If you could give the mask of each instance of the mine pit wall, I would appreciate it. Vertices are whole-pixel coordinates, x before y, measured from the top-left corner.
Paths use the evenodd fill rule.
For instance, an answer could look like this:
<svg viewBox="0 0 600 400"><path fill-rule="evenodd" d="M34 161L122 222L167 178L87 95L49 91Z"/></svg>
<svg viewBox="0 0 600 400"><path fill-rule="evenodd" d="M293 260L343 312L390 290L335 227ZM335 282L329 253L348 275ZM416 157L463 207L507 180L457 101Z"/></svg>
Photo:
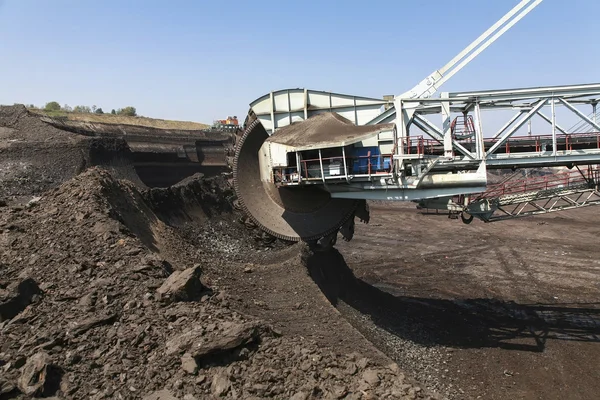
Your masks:
<svg viewBox="0 0 600 400"><path fill-rule="evenodd" d="M110 171L115 178L120 179L125 179L132 182L141 188L146 187L145 183L141 180L136 171L134 165L134 156L125 140L121 139L105 138L99 138L91 141L89 149L89 166L100 166Z"/></svg>
<svg viewBox="0 0 600 400"><path fill-rule="evenodd" d="M48 190L57 186L92 166L100 166L110 171L116 178L129 180L141 187L145 186L138 176L133 166L133 159L131 151L123 139L111 138L84 138L68 142L54 142L50 141L42 142L14 142L0 146L0 198L17 200L39 195Z"/></svg>
<svg viewBox="0 0 600 400"><path fill-rule="evenodd" d="M127 142L132 153L132 160L135 171L139 178L147 187L167 187L197 173L202 173L205 177L215 176L230 170L230 164L228 160L232 160L235 136L226 132L207 130L167 130L141 126L107 124L103 123L87 123L54 118L42 117L43 121L59 129L87 136L99 137L122 138Z"/></svg>
<svg viewBox="0 0 600 400"><path fill-rule="evenodd" d="M148 203L157 217L170 226L180 227L191 221L200 226L213 216L231 215L234 211L227 199L234 194L233 188L227 183L227 179L221 176L205 179L203 175L197 174L180 181L176 184L166 188L152 188L144 192L145 199Z"/></svg>
<svg viewBox="0 0 600 400"><path fill-rule="evenodd" d="M230 171L235 143L235 134L214 130L169 130L143 126L123 125L74 121L61 117L53 118L31 112L21 105L11 106L0 106L0 200L12 202L26 201L55 187L93 166L99 166L111 172L114 177L131 181L140 188L155 187L168 187L200 172L206 178Z"/></svg>
<svg viewBox="0 0 600 400"><path fill-rule="evenodd" d="M87 163L85 159L88 143L82 141L74 144L66 143L13 143L0 148L0 199L21 198L38 195L49 189L54 187L76 175L84 169Z"/></svg>
<svg viewBox="0 0 600 400"><path fill-rule="evenodd" d="M179 143L169 143L167 138L160 143L137 141L127 138L129 144L132 150L134 167L140 179L149 187L167 187L195 174L200 173L207 177L215 176L230 170L227 160L229 156L230 151L226 140L196 140L190 143L183 144Z"/></svg>

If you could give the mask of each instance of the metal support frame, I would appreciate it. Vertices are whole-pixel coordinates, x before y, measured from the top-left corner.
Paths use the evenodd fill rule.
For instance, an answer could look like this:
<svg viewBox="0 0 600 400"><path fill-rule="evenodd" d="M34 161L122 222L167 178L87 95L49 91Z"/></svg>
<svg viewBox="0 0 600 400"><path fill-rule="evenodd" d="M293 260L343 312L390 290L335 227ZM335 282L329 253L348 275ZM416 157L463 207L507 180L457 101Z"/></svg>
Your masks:
<svg viewBox="0 0 600 400"><path fill-rule="evenodd" d="M515 126L514 126L502 135L494 145L487 151L487 155L492 154L512 136L527 122L547 103L547 99L542 99L536 102L538 103L518 121ZM479 157L483 157L483 155L479 155Z"/></svg>
<svg viewBox="0 0 600 400"><path fill-rule="evenodd" d="M344 171L344 175L346 182L349 182L348 172L347 165L346 157L345 148L346 147L342 146L342 154Z"/></svg>
<svg viewBox="0 0 600 400"><path fill-rule="evenodd" d="M325 178L323 165L321 149L318 150L319 158L320 170L323 183L324 181L325 183Z"/></svg>
<svg viewBox="0 0 600 400"><path fill-rule="evenodd" d="M539 116L544 120L550 124L554 126L552 131L557 130L566 135L570 134L569 133L569 132L561 127L557 124L555 124L555 122L552 118L547 116L543 113L539 111L537 113L538 117Z"/></svg>
<svg viewBox="0 0 600 400"><path fill-rule="evenodd" d="M509 128L518 118L522 116L522 114L526 112L522 109L521 112L520 112L516 114L494 135L493 138L497 138Z"/></svg>
<svg viewBox="0 0 600 400"><path fill-rule="evenodd" d="M541 0L522 0L512 9L505 15L441 68L433 72L413 88L398 97L411 99L420 98L427 98L434 94L442 85L476 57L543 1Z"/></svg>
<svg viewBox="0 0 600 400"><path fill-rule="evenodd" d="M556 157L557 153L557 146L556 131L557 127L556 120L556 115L555 111L556 101L553 97L551 103L551 112L552 134L552 156Z"/></svg>
<svg viewBox="0 0 600 400"><path fill-rule="evenodd" d="M297 167L298 175L298 182L299 184L302 180L301 161L301 157L299 152L295 152L296 156Z"/></svg>
<svg viewBox="0 0 600 400"><path fill-rule="evenodd" d="M588 149L583 149L573 152L561 147L559 151L557 136L562 133L563 142L566 137L576 139L579 133L569 132L561 127L557 122L556 107L561 106L570 110L584 122L593 127L600 133L600 126L578 108L584 105L593 105L600 96L600 84L592 84L510 89L472 92L443 93L437 99L404 99L395 103L405 118L412 114L412 120L402 119L402 123L407 126L413 124L431 139L443 145L443 154L433 171L455 164L457 169L468 163L486 161L490 167L500 167L505 164L517 167L522 166L565 165L566 160L572 159L574 163L593 163L597 158L600 163L600 146ZM552 151L540 149L532 153L509 153L507 142L514 143L513 137L530 121L536 116L550 124L547 135L552 138ZM474 154L468 150L462 142L452 137L448 124L452 113L462 113L466 110L473 110L476 134ZM517 111L494 135L486 135L483 130L482 111L512 110ZM429 117L439 113L441 121L441 129ZM549 117L542 109L550 105ZM505 147L507 150L503 152L498 150ZM452 149L452 157L448 157ZM534 140L535 136L529 136Z"/></svg>
<svg viewBox="0 0 600 400"><path fill-rule="evenodd" d="M485 159L485 147L483 139L483 129L481 123L481 109L478 101L475 105L475 128L476 150L476 154L478 159L483 160Z"/></svg>
<svg viewBox="0 0 600 400"><path fill-rule="evenodd" d="M427 119L423 116L418 114L414 114L412 122L418 127L425 132L432 138L445 145L445 139L444 135L440 129ZM452 148L456 149L465 156L471 159L474 159L474 155L461 144L453 140L450 135L449 140Z"/></svg>
<svg viewBox="0 0 600 400"><path fill-rule="evenodd" d="M324 161L319 150L319 164L322 179L305 179L305 185L322 185L335 198L402 200L426 199L458 194L463 195L478 193L487 185L486 170L497 168L521 168L600 164L600 129L595 133L571 133L566 136L558 126L556 107L566 107L588 124L595 122L584 115L578 108L593 104L600 95L600 84L508 89L459 93L443 93L438 99L394 99L398 119L395 130L395 153L392 158L392 172L385 174L368 172L363 174L348 174L346 151L341 145L344 164L344 175L325 177ZM467 138L455 137L450 128L453 114L459 113L464 115L473 112L475 135ZM508 116L508 120L492 139L485 131L483 118L495 110L502 111L513 110L516 114ZM521 131L527 133L525 125L535 117L541 118L552 126L545 135L517 137ZM411 140L417 128L423 131L423 137ZM302 167L301 155L297 153L297 164ZM544 107L549 107L552 112L544 114ZM552 140L552 151L548 148ZM293 182L288 185L299 185ZM439 119L435 121L436 113Z"/></svg>
<svg viewBox="0 0 600 400"><path fill-rule="evenodd" d="M450 106L450 102L446 100L447 98L447 93L442 93L441 98L442 98L441 105L442 122L444 151L444 156L449 159L453 159L454 154L453 151L452 138L451 123Z"/></svg>
<svg viewBox="0 0 600 400"><path fill-rule="evenodd" d="M600 131L600 126L594 121L588 117L586 115L576 108L566 100L563 98L558 98L559 101L563 104L570 110L577 115L584 121L591 125L592 127L598 131Z"/></svg>
<svg viewBox="0 0 600 400"><path fill-rule="evenodd" d="M554 196L541 199L534 199L497 205L491 214L480 214L482 215L473 214L481 219L485 222L492 222L529 216L543 214L596 205L600 205L600 192L594 189L586 189L584 190L576 190L563 193L559 193ZM495 214L498 210L501 214Z"/></svg>

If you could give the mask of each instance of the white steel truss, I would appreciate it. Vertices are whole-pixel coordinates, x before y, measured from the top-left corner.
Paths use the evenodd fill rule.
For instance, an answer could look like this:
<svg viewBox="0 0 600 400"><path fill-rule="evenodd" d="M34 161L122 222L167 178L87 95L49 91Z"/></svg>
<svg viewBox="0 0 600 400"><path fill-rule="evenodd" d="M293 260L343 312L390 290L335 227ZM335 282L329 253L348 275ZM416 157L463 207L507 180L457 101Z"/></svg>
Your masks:
<svg viewBox="0 0 600 400"><path fill-rule="evenodd" d="M526 15L542 2L542 0L522 0L517 5L446 64L444 66L430 74L413 88L397 97L413 99L420 98L427 98L434 94L442 85L494 42Z"/></svg>
<svg viewBox="0 0 600 400"><path fill-rule="evenodd" d="M600 192L594 188L583 188L579 189L572 189L557 191L550 195L539 196L535 194L525 193L521 196L510 199L505 199L501 198L488 200L484 207L479 203L472 204L465 208L467 213L476 216L485 222L492 222L529 216L573 209L596 205L600 205Z"/></svg>
<svg viewBox="0 0 600 400"><path fill-rule="evenodd" d="M394 157L400 161L439 158L434 170L451 166L462 166L471 169L484 161L488 168L542 166L596 163L600 161L600 124L581 107L591 106L594 110L600 95L600 84L577 85L493 90L472 92L442 93L438 99L402 99L396 104L401 110L388 110L386 117L379 122L386 122L395 118L397 124L398 142L405 146L398 146L398 153ZM473 138L458 139L451 134L451 114L473 114L475 133ZM511 110L515 112L497 132L483 132L482 111ZM556 112L558 106L571 112L579 122L578 126L588 126L583 132L575 132L564 129L557 123ZM547 134L516 137L516 133L536 116L548 124ZM418 128L423 135L416 137L410 133L413 126ZM419 147L415 144L422 140L427 145ZM550 108L548 116L543 112L544 108ZM431 152L424 151L429 145ZM433 123L437 117L439 124Z"/></svg>

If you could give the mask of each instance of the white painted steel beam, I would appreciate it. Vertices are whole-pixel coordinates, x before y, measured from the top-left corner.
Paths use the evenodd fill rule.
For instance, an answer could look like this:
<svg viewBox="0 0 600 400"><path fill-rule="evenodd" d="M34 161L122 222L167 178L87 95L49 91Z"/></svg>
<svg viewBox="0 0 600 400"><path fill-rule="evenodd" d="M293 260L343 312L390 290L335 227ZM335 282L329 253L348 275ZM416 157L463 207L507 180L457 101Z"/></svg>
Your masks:
<svg viewBox="0 0 600 400"><path fill-rule="evenodd" d="M542 87L520 88L510 89L477 91L467 92L453 92L449 93L449 97L454 101L465 101L472 100L476 98L481 101L500 100L510 100L515 101L521 99L530 99L538 97L544 97L569 95L590 96L595 94L600 96L600 83L586 84Z"/></svg>
<svg viewBox="0 0 600 400"><path fill-rule="evenodd" d="M475 137L476 141L476 149L477 159L485 161L485 148L483 136L483 130L481 120L481 110L478 102L475 105L475 125L476 133Z"/></svg>
<svg viewBox="0 0 600 400"><path fill-rule="evenodd" d="M557 128L556 121L556 115L555 111L556 101L555 99L551 99L551 110L552 116L551 114L552 132L552 156L556 156L557 152L557 148L556 129Z"/></svg>
<svg viewBox="0 0 600 400"><path fill-rule="evenodd" d="M553 130L555 129L561 132L566 135L567 135L570 133L564 129L557 124L555 122L555 117L553 121L553 119L547 116L540 111L538 111L538 115L547 122L552 125L554 125Z"/></svg>
<svg viewBox="0 0 600 400"><path fill-rule="evenodd" d="M487 151L486 156L488 156L492 154L502 145L536 113L540 109L547 103L548 99L542 99L538 101L537 105L532 108L516 125L509 130Z"/></svg>
<svg viewBox="0 0 600 400"><path fill-rule="evenodd" d="M517 113L503 126L500 129L493 137L493 138L497 138L511 126L525 111L522 110L521 112Z"/></svg>
<svg viewBox="0 0 600 400"><path fill-rule="evenodd" d="M562 98L558 98L558 100L574 113L597 130L600 131L600 126L587 116L568 102Z"/></svg>
<svg viewBox="0 0 600 400"><path fill-rule="evenodd" d="M444 143L444 139L443 132L436 126L424 117L420 115L415 114L413 118L413 123L437 141L442 144ZM452 146L464 155L469 158L474 159L475 157L472 153L459 143L452 141Z"/></svg>
<svg viewBox="0 0 600 400"><path fill-rule="evenodd" d="M449 101L446 101L447 97L447 93L442 93L440 97L442 98L441 106L442 126L443 132L444 156L450 159L453 158L452 133L451 124L450 105Z"/></svg>
<svg viewBox="0 0 600 400"><path fill-rule="evenodd" d="M444 66L430 74L412 89L398 96L400 98L427 98L434 94L442 85L476 57L538 5L543 1L541 0L523 0L452 59Z"/></svg>
<svg viewBox="0 0 600 400"><path fill-rule="evenodd" d="M354 191L339 191L331 192L331 198L338 198L360 199L375 200L400 201L410 201L431 198L436 198L483 192L486 188L485 184L477 186L466 186L462 187L458 186L453 188L407 189L388 189L382 190L366 189L357 189Z"/></svg>

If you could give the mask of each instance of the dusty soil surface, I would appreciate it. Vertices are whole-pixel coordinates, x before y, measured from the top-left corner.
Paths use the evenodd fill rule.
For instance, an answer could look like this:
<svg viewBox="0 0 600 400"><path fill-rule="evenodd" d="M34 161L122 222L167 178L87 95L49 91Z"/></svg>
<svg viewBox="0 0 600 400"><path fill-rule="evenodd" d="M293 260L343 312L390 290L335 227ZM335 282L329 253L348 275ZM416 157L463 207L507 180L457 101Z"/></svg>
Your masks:
<svg viewBox="0 0 600 400"><path fill-rule="evenodd" d="M209 125L190 121L181 121L167 120L138 116L129 116L104 113L104 114L57 111L47 112L45 110L33 108L28 110L38 115L45 117L67 121L80 122L84 124L106 124L126 126L137 126L169 130L184 130L188 131L195 130L199 131L209 128Z"/></svg>
<svg viewBox="0 0 600 400"><path fill-rule="evenodd" d="M237 134L216 129L208 129L208 126L183 122L154 120L144 118L72 113L67 116L59 117L39 116L35 113L32 115L49 125L62 131L90 137L117 138L125 140L132 152L133 165L140 179L147 185L153 187L166 187L198 172L213 175L217 175L228 170L232 159Z"/></svg>
<svg viewBox="0 0 600 400"><path fill-rule="evenodd" d="M319 398L432 398L428 393L403 374L395 363L367 343L325 299L318 300L319 291L310 278L302 261L313 256L300 246L257 251L256 247L263 244L233 225L234 216L224 196L223 182L211 182L197 176L173 188L141 192L132 182L115 180L109 172L95 166L24 206L0 206L0 397L6 399L45 396L80 399L121 398L125 399L282 398L300 399ZM290 281L291 288L280 287L278 279L257 290L279 289L284 295L266 295L271 304L279 298L290 300L293 287L312 318L301 313L297 324L275 323L281 319L268 313L252 313L255 300L237 288L252 287L264 265L273 265L270 273L288 275L291 270L299 279ZM218 244L237 230L237 246ZM174 215L168 212L170 205L179 202L185 213ZM194 231L182 229L185 225L201 221ZM345 336L346 347L336 345ZM244 257L245 263L234 261ZM325 338L324 345L316 339Z"/></svg>
<svg viewBox="0 0 600 400"><path fill-rule="evenodd" d="M91 166L101 166L110 170L114 176L135 182L139 186L166 187L199 172L209 175L218 175L227 170L231 160L231 154L235 139L234 134L213 130L160 129L152 127L63 120L41 116L28 110L22 105L0 106L0 199L14 202L23 200L28 194L35 196L57 186Z"/></svg>
<svg viewBox="0 0 600 400"><path fill-rule="evenodd" d="M595 399L600 391L599 352L598 260L594 243L599 233L597 209L590 208L522 220L465 225L441 215L422 215L413 204L371 203L371 223L358 225L352 242L339 240L335 250L319 253L272 238L255 229L234 207L230 175L207 178L200 173L165 188L146 188L132 168L129 145L119 138L96 138L55 129L17 107L0 108L0 399L52 396L69 399L112 398L133 399L278 398L299 400L312 398Z"/></svg>
<svg viewBox="0 0 600 400"><path fill-rule="evenodd" d="M485 224L476 220L469 226L441 215L422 215L410 204L371 203L371 224L357 226L353 242L337 244L339 252L329 260L331 268L322 287L332 301L351 323L408 373L418 376L426 385L451 398L516 399L595 399L600 391L600 373L596 365L600 357L600 310L598 290L600 286L600 263L597 250L597 239L600 232L598 209L593 207L525 219Z"/></svg>

